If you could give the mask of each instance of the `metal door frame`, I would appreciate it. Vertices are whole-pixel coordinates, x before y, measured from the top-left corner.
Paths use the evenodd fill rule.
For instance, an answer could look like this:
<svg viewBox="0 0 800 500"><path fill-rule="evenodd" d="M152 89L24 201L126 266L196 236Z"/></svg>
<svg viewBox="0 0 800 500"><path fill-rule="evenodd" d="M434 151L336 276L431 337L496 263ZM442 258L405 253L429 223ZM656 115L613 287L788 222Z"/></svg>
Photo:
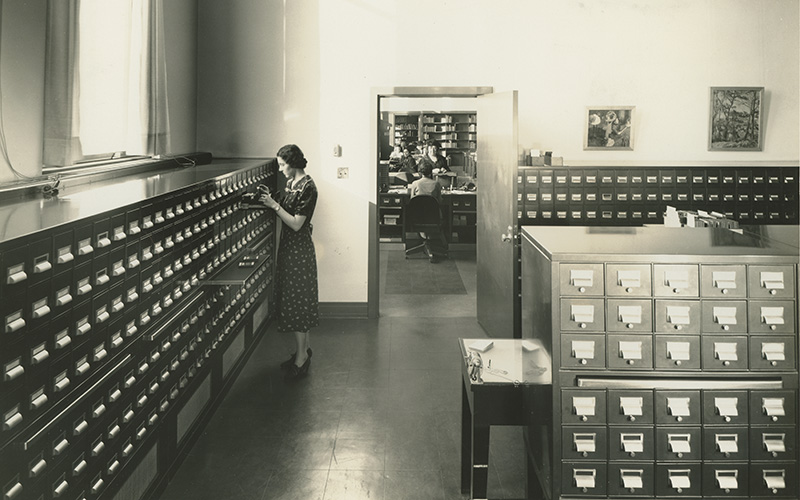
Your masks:
<svg viewBox="0 0 800 500"><path fill-rule="evenodd" d="M378 178L378 163L380 159L379 149L380 133L379 127L380 113L380 99L387 97L410 97L415 98L428 97L432 98L463 97L474 97L494 93L493 87L477 86L475 87L375 87L370 90L370 130L375 134L370 142L370 156L373 160L369 168L370 172L370 182L373 187L369 198L368 271L368 299L367 310L369 318L378 318L380 310L379 304L380 296L379 285L380 259L379 254L380 248L379 233Z"/></svg>

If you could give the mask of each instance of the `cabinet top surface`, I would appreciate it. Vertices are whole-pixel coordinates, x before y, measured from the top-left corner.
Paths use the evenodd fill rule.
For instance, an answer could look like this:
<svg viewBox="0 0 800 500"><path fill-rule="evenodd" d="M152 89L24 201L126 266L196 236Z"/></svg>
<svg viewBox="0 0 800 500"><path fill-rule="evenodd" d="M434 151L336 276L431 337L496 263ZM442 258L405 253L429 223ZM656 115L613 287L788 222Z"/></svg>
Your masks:
<svg viewBox="0 0 800 500"><path fill-rule="evenodd" d="M238 160L216 159L210 164L187 168L164 169L130 174L110 179L62 188L58 195L48 198L39 197L11 202L0 206L0 241L20 237L42 230L130 205L193 185L222 177L239 170L257 166L269 161L269 159Z"/></svg>
<svg viewBox="0 0 800 500"><path fill-rule="evenodd" d="M667 227L661 226L627 227L554 227L526 226L522 228L522 235L549 257L558 260L577 258L583 260L623 260L632 256L659 255L676 257L683 256L782 256L798 258L800 254L800 228L796 226L763 225L744 227L739 230L716 228Z"/></svg>

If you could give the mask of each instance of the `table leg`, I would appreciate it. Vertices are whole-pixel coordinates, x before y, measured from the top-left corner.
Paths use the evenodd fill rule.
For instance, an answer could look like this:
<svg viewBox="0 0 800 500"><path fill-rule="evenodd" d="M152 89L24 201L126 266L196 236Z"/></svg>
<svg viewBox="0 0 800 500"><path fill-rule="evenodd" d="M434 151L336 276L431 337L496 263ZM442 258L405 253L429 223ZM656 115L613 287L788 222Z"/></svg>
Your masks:
<svg viewBox="0 0 800 500"><path fill-rule="evenodd" d="M489 449L490 426L476 426L473 421L472 430L472 466L471 489L471 499L483 499L487 498L488 477Z"/></svg>
<svg viewBox="0 0 800 500"><path fill-rule="evenodd" d="M461 493L470 493L471 472L472 468L471 460L472 442L472 418L469 405L467 389L462 379L462 410L461 443Z"/></svg>

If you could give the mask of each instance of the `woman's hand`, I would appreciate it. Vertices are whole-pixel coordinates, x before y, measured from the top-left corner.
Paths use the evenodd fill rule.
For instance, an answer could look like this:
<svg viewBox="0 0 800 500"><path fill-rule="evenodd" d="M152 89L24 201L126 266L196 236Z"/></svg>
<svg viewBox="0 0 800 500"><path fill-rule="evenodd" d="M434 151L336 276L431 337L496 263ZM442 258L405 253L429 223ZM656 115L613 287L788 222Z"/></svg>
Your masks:
<svg viewBox="0 0 800 500"><path fill-rule="evenodd" d="M259 197L259 201L265 205L268 208L275 210L277 210L280 204L267 194L262 193Z"/></svg>

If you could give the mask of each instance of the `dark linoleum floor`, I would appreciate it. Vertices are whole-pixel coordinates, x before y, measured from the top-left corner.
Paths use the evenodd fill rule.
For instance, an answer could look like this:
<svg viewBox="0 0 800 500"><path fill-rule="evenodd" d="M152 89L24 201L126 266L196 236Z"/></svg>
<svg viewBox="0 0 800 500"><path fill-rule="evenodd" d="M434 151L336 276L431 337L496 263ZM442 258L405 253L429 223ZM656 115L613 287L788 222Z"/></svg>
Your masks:
<svg viewBox="0 0 800 500"><path fill-rule="evenodd" d="M313 360L308 377L288 385L278 366L292 352L291 339L268 329L223 402L161 496L162 500L204 499L315 500L431 500L468 498L460 492L460 357L457 338L486 337L475 318L475 249L450 251L468 293L459 298L443 295L382 295L381 319L323 319L319 328L312 331ZM524 459L521 430L496 426L492 431L489 492L491 498L522 498L524 494ZM399 251L390 247L381 251L384 271L388 252Z"/></svg>

